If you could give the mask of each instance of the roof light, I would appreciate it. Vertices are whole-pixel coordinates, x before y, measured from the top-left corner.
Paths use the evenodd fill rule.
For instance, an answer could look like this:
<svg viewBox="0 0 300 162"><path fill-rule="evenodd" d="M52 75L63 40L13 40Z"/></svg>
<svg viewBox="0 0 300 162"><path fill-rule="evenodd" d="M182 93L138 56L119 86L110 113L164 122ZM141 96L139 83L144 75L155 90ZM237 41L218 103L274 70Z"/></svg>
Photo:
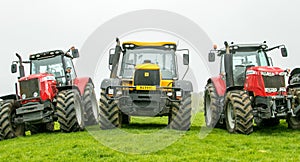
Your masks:
<svg viewBox="0 0 300 162"><path fill-rule="evenodd" d="M262 45L261 47L262 49L266 49L268 47L266 45Z"/></svg>
<svg viewBox="0 0 300 162"><path fill-rule="evenodd" d="M213 46L214 51L215 50L217 49L217 45L215 43Z"/></svg>

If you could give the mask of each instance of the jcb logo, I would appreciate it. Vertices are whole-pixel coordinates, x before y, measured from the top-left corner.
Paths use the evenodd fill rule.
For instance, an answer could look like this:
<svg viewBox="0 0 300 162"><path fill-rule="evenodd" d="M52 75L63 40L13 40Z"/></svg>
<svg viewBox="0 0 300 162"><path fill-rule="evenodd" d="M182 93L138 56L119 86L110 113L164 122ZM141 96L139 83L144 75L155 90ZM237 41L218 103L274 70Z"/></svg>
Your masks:
<svg viewBox="0 0 300 162"><path fill-rule="evenodd" d="M144 75L144 77L149 77L149 72L145 72Z"/></svg>

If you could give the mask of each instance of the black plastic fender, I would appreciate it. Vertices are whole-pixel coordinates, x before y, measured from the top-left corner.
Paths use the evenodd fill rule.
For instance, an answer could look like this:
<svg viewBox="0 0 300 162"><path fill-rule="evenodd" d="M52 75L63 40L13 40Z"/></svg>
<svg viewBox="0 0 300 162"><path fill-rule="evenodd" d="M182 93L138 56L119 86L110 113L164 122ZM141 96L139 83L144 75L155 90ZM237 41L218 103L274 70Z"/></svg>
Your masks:
<svg viewBox="0 0 300 162"><path fill-rule="evenodd" d="M0 99L5 100L17 100L17 98L18 98L16 94L11 94L9 95L1 96Z"/></svg>
<svg viewBox="0 0 300 162"><path fill-rule="evenodd" d="M104 79L101 84L100 88L103 89L105 89L110 86L116 86L121 85L121 80L117 78L111 78L109 79Z"/></svg>
<svg viewBox="0 0 300 162"><path fill-rule="evenodd" d="M181 88L183 91L188 92L186 91L190 92L193 92L193 86L191 81L183 80L177 80L179 81L174 81L174 87L177 88Z"/></svg>
<svg viewBox="0 0 300 162"><path fill-rule="evenodd" d="M288 84L299 84L300 82L300 68L296 68L292 70L290 74L290 76L288 80Z"/></svg>

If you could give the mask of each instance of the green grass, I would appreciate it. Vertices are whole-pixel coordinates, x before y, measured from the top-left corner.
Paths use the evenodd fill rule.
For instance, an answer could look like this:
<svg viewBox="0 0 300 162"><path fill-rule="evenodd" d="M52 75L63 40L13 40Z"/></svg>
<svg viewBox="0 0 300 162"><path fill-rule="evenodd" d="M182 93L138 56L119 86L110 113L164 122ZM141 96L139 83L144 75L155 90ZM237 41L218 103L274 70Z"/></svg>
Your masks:
<svg viewBox="0 0 300 162"><path fill-rule="evenodd" d="M255 132L250 135L229 134L226 130L220 129L214 129L209 134L205 134L202 128L203 122L203 113L198 113L195 118L192 125L191 130L186 133L163 129L166 128L167 118L133 118L132 124L124 127L120 130L108 130L104 131L100 130L96 127L89 127L87 131L72 133L62 133L58 132L47 134L39 134L26 136L8 140L0 141L0 161L299 161L300 157L300 131L291 130L287 128L287 124L282 120L280 125L275 127L261 129L255 128Z"/></svg>

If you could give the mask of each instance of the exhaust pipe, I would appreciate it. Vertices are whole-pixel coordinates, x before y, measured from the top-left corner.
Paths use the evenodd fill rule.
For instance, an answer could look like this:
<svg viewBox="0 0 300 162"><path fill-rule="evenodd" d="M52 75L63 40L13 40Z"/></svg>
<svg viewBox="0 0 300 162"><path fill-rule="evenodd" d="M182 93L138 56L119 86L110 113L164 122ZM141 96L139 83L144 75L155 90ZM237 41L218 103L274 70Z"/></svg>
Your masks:
<svg viewBox="0 0 300 162"><path fill-rule="evenodd" d="M25 72L22 59L20 55L17 53L16 54L17 58L18 56L19 62L19 68L20 78L21 78L25 76Z"/></svg>

